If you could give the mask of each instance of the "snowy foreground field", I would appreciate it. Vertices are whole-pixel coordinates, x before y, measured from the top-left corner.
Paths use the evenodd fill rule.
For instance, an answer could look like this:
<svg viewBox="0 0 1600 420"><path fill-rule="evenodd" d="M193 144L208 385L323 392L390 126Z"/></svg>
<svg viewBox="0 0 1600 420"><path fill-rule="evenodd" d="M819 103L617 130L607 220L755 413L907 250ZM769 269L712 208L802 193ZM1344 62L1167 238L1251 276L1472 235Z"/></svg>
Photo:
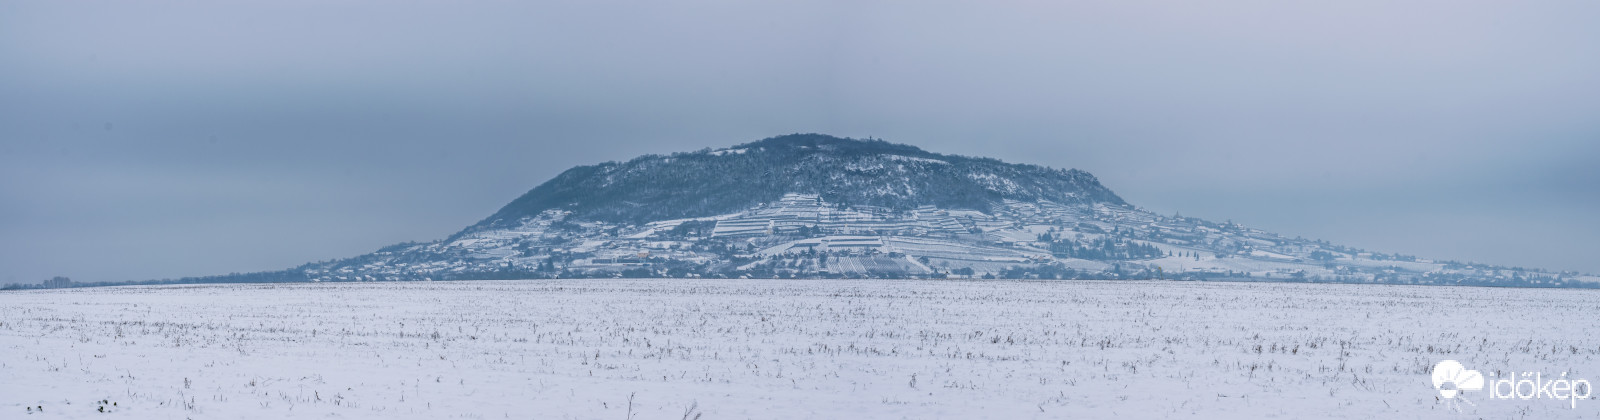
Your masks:
<svg viewBox="0 0 1600 420"><path fill-rule="evenodd" d="M1598 291L1386 286L1105 281L557 280L483 282L229 285L94 288L0 293L0 418L417 418L510 419L1037 418L1597 418L1600 400L1494 399L1484 391L1468 392L1458 415L1434 388L1429 372L1440 360L1453 359L1488 376L1499 369L1600 382L1600 295Z"/></svg>

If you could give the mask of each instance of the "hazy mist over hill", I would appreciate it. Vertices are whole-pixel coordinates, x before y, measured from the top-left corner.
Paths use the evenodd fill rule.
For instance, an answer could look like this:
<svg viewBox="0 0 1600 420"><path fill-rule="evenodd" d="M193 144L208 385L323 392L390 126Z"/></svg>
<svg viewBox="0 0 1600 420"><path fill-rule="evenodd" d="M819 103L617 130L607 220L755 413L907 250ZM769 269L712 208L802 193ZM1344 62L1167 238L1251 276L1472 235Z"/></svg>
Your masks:
<svg viewBox="0 0 1600 420"><path fill-rule="evenodd" d="M429 4L417 2L23 2L0 3L0 208L0 283L37 282L58 274L82 281L130 280L281 269L305 262L358 255L396 242L444 238L571 167L650 154L720 148L780 134L814 132L911 144L926 150L1090 172L1123 199L1159 214L1203 217L1379 251L1507 265L1600 272L1600 167L1600 55L1593 54L1600 4L1577 2L1522 4L1486 2L1288 4L1275 2L1054 4L809 2L785 5L710 2Z"/></svg>

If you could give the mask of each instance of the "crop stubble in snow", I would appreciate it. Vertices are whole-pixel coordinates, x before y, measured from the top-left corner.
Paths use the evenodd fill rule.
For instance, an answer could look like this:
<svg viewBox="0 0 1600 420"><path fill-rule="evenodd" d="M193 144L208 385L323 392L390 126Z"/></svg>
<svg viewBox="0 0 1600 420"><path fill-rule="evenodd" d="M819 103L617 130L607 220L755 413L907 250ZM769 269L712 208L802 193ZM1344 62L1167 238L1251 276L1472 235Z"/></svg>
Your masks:
<svg viewBox="0 0 1600 420"><path fill-rule="evenodd" d="M1428 370L1441 359L1455 359L1472 368L1531 370L1600 380L1600 341L1593 323L1600 299L1595 291L1391 286L1099 281L702 280L664 279L162 286L0 292L0 418L26 415L24 407L45 406L38 418L136 417L145 418L605 418L676 419L699 412L705 418L891 418L1234 417L1452 418L1429 383ZM1600 402L1490 400L1480 392L1465 413L1474 417L1595 418ZM99 400L118 403L101 414Z"/></svg>

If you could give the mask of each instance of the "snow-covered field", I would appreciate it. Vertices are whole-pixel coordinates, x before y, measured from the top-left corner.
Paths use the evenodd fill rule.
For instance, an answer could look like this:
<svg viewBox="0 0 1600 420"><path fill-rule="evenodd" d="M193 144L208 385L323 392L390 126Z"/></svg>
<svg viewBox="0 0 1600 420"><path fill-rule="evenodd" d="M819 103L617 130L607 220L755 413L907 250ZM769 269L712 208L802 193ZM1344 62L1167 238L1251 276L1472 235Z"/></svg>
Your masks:
<svg viewBox="0 0 1600 420"><path fill-rule="evenodd" d="M1506 400L1471 391L1460 415L1438 399L1428 372L1441 359L1459 359L1468 369L1531 372L1600 382L1600 291L1447 287L1116 281L629 280L222 285L98 288L0 292L0 418L173 418L758 419L781 418L1596 418L1600 400Z"/></svg>

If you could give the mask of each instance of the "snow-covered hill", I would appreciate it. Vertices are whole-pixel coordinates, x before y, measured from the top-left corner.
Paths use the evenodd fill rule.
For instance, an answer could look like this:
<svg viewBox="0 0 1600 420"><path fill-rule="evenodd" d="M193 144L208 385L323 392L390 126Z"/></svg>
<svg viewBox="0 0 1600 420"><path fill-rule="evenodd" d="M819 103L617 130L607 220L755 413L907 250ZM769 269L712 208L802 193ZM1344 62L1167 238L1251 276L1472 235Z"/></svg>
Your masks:
<svg viewBox="0 0 1600 420"><path fill-rule="evenodd" d="M907 145L808 134L776 137L725 149L640 157L633 160L572 168L518 198L490 217L442 241L396 245L356 258L309 264L288 271L212 278L223 281L281 280L350 281L580 277L1074 278L1219 280L1586 287L1600 286L1600 278L1587 275L1433 260L1361 250L1309 239L1291 238L1235 224L1154 214L1127 203L1086 172L1004 163L999 160L935 154Z"/></svg>

